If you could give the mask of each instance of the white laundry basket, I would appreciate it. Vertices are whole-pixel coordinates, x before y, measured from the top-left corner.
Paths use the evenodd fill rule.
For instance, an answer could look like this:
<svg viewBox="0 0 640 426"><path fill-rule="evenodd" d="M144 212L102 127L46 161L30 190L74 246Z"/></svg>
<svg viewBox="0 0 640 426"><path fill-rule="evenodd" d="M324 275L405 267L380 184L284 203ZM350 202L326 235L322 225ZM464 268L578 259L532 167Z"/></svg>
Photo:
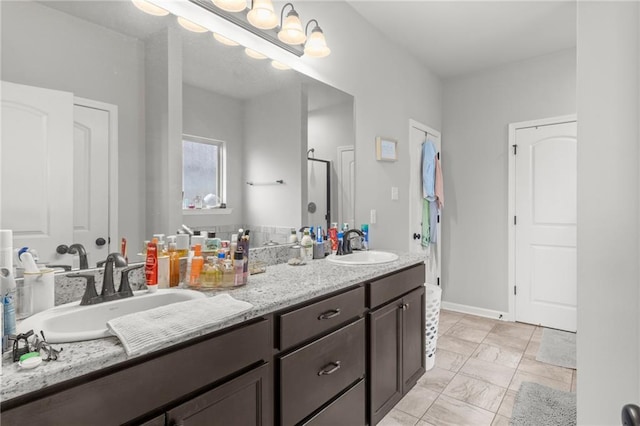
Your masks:
<svg viewBox="0 0 640 426"><path fill-rule="evenodd" d="M436 342L437 344L439 317L442 291L440 287L432 284L427 284L426 287L425 327L426 333L426 369L427 371L433 368L435 364Z"/></svg>

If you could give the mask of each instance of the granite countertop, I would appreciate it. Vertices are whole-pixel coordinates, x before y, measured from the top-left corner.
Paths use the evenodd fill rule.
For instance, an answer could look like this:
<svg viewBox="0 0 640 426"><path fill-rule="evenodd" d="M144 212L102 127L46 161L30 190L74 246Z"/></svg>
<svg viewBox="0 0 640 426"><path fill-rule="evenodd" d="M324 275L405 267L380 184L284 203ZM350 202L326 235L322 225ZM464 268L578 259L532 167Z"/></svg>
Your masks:
<svg viewBox="0 0 640 426"><path fill-rule="evenodd" d="M400 256L397 261L380 265L350 266L336 265L323 260L314 260L302 266L291 266L285 263L268 267L266 273L250 276L248 284L242 288L206 292L210 297L225 292L240 300L247 301L254 306L252 310L242 315L189 335L181 336L180 340L167 344L166 347L271 313L294 305L362 282L425 261L424 255L395 252ZM3 402L19 396L135 358L127 356L119 340L115 337L64 344L53 344L55 348L64 348L57 361L45 362L33 370L22 370L5 355L2 364L0 401Z"/></svg>

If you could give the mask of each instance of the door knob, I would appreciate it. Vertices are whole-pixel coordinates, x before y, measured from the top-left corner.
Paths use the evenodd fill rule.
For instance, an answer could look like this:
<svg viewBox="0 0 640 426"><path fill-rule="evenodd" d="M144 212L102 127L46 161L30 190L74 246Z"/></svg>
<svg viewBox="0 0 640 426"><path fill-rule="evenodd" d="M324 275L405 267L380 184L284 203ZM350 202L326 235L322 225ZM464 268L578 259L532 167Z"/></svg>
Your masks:
<svg viewBox="0 0 640 426"><path fill-rule="evenodd" d="M106 240L104 238L100 237L96 239L95 244L98 246L102 246L106 244Z"/></svg>
<svg viewBox="0 0 640 426"><path fill-rule="evenodd" d="M415 240L417 240L421 239L421 234L417 233L413 233L413 239Z"/></svg>
<svg viewBox="0 0 640 426"><path fill-rule="evenodd" d="M64 254L66 254L68 251L68 246L63 244L56 246L56 252L61 255Z"/></svg>

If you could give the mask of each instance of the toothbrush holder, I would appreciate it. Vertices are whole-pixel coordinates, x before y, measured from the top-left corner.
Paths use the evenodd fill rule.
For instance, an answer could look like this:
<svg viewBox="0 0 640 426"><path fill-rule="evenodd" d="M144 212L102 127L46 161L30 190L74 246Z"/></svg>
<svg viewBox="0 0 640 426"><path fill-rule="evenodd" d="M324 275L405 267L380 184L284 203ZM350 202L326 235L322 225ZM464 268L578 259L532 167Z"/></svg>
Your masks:
<svg viewBox="0 0 640 426"><path fill-rule="evenodd" d="M24 272L24 286L31 286L32 300L32 309L33 314L55 307L55 288L54 269L41 269L39 272L35 273Z"/></svg>

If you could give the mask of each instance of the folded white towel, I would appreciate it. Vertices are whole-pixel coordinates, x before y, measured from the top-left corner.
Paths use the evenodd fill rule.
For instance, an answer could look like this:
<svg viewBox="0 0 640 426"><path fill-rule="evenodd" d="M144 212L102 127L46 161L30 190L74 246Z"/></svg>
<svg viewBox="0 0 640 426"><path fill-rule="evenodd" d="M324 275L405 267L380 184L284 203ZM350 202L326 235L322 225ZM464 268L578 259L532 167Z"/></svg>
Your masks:
<svg viewBox="0 0 640 426"><path fill-rule="evenodd" d="M237 300L225 293L208 298L175 303L157 308L122 316L108 321L107 325L110 331L119 338L129 356L143 354L172 342L179 341L181 337L201 330L247 312L252 309L253 305L247 302Z"/></svg>

